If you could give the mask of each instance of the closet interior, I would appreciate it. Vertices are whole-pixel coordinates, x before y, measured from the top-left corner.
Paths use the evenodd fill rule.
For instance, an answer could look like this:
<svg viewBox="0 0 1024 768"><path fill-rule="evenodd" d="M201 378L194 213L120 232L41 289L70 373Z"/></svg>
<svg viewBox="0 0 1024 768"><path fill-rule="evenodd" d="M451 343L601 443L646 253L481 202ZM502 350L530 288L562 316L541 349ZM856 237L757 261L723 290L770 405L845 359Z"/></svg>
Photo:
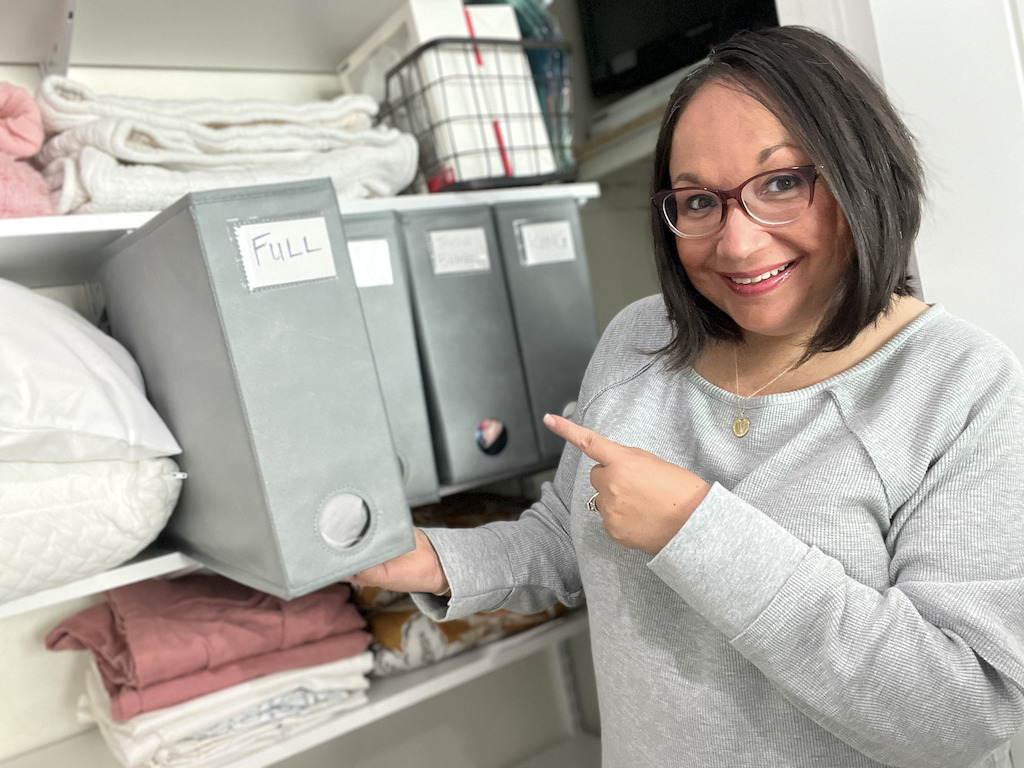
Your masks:
<svg viewBox="0 0 1024 768"><path fill-rule="evenodd" d="M269 0L174 4L109 0L1 0L0 78L34 93L47 78L66 78L90 94L116 94L127 99L222 100L292 104L324 103L342 94L337 68L344 59L404 6L404 0L364 3L311 0L282 4ZM217 766L392 766L441 763L470 766L598 766L599 740L585 610L580 610L421 668L372 681L365 703L314 727L260 747L223 756ZM6 661L0 674L5 703L0 709L0 767L119 765L95 727L77 718L85 653L54 653L44 648L44 636L68 617L99 604L107 591L155 579L201 573L212 555L159 540L132 559L102 572L18 596L0 604L0 642ZM586 290L586 307L593 316L579 211L601 194L593 181L399 195L339 195L339 213L348 243L379 243L398 232L390 251L415 250L413 233L433 230L482 232L493 258L519 247L530 234L568 236L580 276L563 275L562 289ZM87 204L67 213L0 220L0 277L62 303L93 323L109 322L95 293L123 291L123 286L96 282L97 270L126 239L142 237L160 222L165 206L127 210L102 202L97 192ZM531 496L553 465L551 447L536 441L528 455L497 470L477 468L477 452L440 451L436 477L410 496L410 502L434 502L483 488L515 496ZM459 409L444 403L455 445L462 439ZM526 370L521 387L535 399L544 388ZM538 245L534 257L565 262L565 245L553 256ZM558 350L544 350L537 340L535 368ZM380 173L365 171L360 183L382 183ZM593 321L578 330L585 338L597 338ZM443 363L443 348L431 352ZM286 592L293 584L273 585Z"/></svg>

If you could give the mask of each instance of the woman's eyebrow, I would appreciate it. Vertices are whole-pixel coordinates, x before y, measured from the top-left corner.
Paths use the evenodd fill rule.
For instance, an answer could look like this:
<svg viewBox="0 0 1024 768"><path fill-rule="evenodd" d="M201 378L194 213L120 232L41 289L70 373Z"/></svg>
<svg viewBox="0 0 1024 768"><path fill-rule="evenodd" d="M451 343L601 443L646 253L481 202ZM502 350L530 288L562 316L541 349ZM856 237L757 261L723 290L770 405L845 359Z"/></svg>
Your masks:
<svg viewBox="0 0 1024 768"><path fill-rule="evenodd" d="M781 142L765 148L757 154L757 165L764 165L771 157L776 152L782 149L800 150L796 144L789 142ZM698 177L691 173L686 172L675 175L671 180L672 187L675 188L685 184L704 187L705 186Z"/></svg>
<svg viewBox="0 0 1024 768"><path fill-rule="evenodd" d="M703 186L697 177L689 173L685 172L677 175L671 180L673 188L681 185L681 183L687 183L691 185Z"/></svg>
<svg viewBox="0 0 1024 768"><path fill-rule="evenodd" d="M798 149L797 145L787 142L782 142L763 149L758 155L758 164L761 165L765 163L776 151L787 148L790 149Z"/></svg>

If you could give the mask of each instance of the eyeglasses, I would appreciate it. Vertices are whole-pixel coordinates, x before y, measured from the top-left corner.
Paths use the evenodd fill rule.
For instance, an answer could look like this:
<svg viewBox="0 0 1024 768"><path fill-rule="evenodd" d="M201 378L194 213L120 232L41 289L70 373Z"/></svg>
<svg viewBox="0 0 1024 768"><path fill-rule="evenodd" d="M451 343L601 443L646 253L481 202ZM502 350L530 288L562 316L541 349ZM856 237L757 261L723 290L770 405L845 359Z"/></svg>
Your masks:
<svg viewBox="0 0 1024 768"><path fill-rule="evenodd" d="M780 226L797 220L812 205L815 182L820 172L814 164L773 170L755 175L731 190L717 190L704 187L685 187L660 191L652 198L652 202L659 211L669 228L678 236L692 239L710 237L724 226L729 199L736 200L750 219L768 226Z"/></svg>

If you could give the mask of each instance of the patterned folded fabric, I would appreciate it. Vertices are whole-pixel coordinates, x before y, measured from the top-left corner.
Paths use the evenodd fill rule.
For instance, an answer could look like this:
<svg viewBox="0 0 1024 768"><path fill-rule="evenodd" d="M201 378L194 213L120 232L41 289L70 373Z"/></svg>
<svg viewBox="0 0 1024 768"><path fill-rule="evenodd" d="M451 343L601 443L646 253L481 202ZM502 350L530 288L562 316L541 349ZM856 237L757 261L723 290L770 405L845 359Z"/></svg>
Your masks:
<svg viewBox="0 0 1024 768"><path fill-rule="evenodd" d="M374 676L385 676L426 666L464 651L523 631L565 614L569 610L560 604L536 614L521 614L504 610L475 614L462 619L437 623L421 612L407 594L374 587L358 587L354 588L354 601L366 615L373 638ZM452 495L435 504L414 508L412 512L414 524L425 527L474 527L491 522L516 520L532 503L529 499L477 492Z"/></svg>

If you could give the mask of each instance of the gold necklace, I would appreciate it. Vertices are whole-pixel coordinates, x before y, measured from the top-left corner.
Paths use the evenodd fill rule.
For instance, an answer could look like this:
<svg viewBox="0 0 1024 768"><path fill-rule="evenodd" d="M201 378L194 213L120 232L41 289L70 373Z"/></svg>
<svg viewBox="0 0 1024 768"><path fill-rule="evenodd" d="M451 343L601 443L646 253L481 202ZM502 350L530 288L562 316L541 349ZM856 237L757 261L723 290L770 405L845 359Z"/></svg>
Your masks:
<svg viewBox="0 0 1024 768"><path fill-rule="evenodd" d="M790 366L777 375L767 383L763 385L750 394L744 397L739 394L738 361L738 354L735 346L733 346L734 355L735 383L737 403L740 413L734 420L732 427L734 435L738 438L742 438L748 433L750 426L750 420L745 414L745 409L747 402L759 393L773 384L785 375L791 372L799 365L800 360Z"/></svg>

